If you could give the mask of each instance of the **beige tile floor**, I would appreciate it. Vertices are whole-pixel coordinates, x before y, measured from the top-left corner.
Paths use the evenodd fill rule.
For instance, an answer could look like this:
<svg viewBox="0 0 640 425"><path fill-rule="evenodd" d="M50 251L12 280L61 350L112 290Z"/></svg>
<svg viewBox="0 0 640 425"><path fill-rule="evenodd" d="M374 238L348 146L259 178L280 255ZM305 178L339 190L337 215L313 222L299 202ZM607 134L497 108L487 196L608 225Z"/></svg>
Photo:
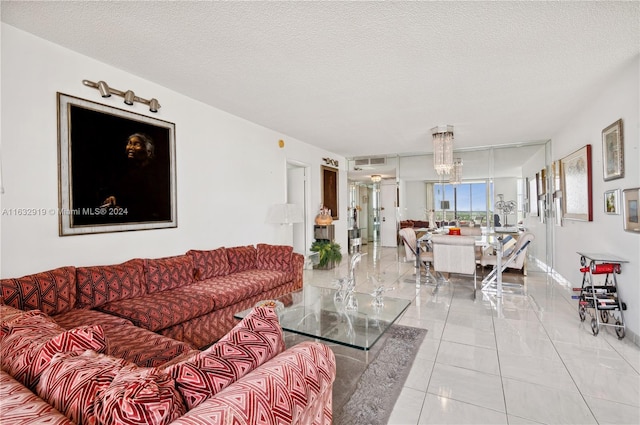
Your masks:
<svg viewBox="0 0 640 425"><path fill-rule="evenodd" d="M577 301L570 298L573 292L530 264L527 277L510 276L521 282L526 279L526 294L506 294L500 303L494 295L479 294L474 302L472 294L472 283L454 279L434 292L434 287L424 285L419 288L404 281L412 277L412 265L404 262L404 249L380 248L370 243L362 248L366 253L357 268L357 291L369 292L379 283L394 289L386 295L413 300L412 304L397 323L429 329L388 424L640 424L640 348L627 338L619 340L611 327L603 327L598 336L593 336L588 321L580 322L577 312ZM331 286L333 279L347 275L348 260L346 256L340 266L330 271L305 270L304 285Z"/></svg>

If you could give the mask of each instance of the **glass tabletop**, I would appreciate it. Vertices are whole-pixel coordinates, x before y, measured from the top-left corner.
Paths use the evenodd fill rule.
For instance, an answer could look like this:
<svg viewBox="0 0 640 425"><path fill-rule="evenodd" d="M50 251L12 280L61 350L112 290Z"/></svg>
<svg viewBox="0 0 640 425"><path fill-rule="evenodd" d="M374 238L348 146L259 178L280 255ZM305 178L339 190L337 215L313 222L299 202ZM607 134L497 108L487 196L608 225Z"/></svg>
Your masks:
<svg viewBox="0 0 640 425"><path fill-rule="evenodd" d="M589 253L577 252L577 254L588 259L592 261L606 262L617 263L626 263L629 261L619 257L615 255L603 253Z"/></svg>
<svg viewBox="0 0 640 425"><path fill-rule="evenodd" d="M384 306L377 308L372 305L373 296L365 293L355 293L358 303L358 312L346 312L343 303L333 301L337 290L330 288L324 288L312 286L306 286L302 289L285 295L277 299L285 306L278 311L279 320L283 330L314 338L363 350L369 350L406 309L411 304L409 300L388 297L384 297ZM248 309L233 315L238 319L244 318L252 309Z"/></svg>

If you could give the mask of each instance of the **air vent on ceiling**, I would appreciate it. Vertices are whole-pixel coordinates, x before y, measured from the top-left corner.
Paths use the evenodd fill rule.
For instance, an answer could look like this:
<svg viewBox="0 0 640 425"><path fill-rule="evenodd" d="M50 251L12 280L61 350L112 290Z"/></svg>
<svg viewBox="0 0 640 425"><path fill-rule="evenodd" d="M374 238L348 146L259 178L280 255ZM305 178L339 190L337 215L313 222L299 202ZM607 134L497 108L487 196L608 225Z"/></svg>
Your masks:
<svg viewBox="0 0 640 425"><path fill-rule="evenodd" d="M354 164L356 167L374 165L383 165L387 162L385 157L373 157L371 158L365 158L355 159Z"/></svg>

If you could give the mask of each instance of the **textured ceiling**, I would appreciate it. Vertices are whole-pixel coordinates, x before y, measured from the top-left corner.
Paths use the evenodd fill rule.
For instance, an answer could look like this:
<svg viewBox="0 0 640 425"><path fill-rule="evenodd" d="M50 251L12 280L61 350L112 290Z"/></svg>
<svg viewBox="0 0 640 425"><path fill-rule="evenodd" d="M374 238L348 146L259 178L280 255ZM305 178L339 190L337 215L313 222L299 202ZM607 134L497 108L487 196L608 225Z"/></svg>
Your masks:
<svg viewBox="0 0 640 425"><path fill-rule="evenodd" d="M430 128L442 124L454 125L457 148L533 142L549 139L579 105L604 88L605 80L640 53L640 2L153 2L28 2L2 1L2 21L233 114L346 157L431 152Z"/></svg>

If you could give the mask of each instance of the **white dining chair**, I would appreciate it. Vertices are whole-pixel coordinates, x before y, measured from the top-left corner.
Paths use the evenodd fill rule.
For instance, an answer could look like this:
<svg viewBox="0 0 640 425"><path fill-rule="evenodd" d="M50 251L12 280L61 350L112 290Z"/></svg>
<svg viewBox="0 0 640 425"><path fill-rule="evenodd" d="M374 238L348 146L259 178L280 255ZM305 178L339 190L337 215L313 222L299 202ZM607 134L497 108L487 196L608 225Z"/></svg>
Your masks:
<svg viewBox="0 0 640 425"><path fill-rule="evenodd" d="M474 299L476 295L477 285L476 260L476 246L475 242L476 238L472 236L446 235L432 235L431 240L431 244L433 251L433 268L438 274L447 273L451 273L467 275L472 275L474 280L473 285Z"/></svg>

